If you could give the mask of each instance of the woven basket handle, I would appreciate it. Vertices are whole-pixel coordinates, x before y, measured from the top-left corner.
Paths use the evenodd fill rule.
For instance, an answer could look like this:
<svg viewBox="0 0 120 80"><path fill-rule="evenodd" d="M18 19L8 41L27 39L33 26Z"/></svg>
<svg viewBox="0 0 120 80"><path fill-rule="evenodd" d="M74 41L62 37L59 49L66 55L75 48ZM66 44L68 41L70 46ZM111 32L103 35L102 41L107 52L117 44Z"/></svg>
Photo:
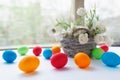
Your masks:
<svg viewBox="0 0 120 80"><path fill-rule="evenodd" d="M79 28L75 29L72 33L72 36L77 32L81 30L83 30L87 33L89 38L94 36L92 34L88 29L84 28Z"/></svg>

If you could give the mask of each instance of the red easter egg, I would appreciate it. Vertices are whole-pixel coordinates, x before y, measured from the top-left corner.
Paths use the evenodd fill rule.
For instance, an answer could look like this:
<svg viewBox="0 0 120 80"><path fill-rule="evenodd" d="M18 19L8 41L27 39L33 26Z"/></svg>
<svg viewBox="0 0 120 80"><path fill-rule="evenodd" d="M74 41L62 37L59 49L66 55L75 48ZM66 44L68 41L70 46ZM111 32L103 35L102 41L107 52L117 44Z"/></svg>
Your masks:
<svg viewBox="0 0 120 80"><path fill-rule="evenodd" d="M101 45L100 48L104 50L106 53L109 49L107 45L106 45Z"/></svg>
<svg viewBox="0 0 120 80"><path fill-rule="evenodd" d="M68 58L66 54L62 53L57 53L53 55L50 60L51 61L51 65L56 68L58 68L56 69L62 68L67 64L68 60Z"/></svg>
<svg viewBox="0 0 120 80"><path fill-rule="evenodd" d="M39 56L41 54L42 50L43 49L39 46L37 46L33 48L33 51L34 55Z"/></svg>

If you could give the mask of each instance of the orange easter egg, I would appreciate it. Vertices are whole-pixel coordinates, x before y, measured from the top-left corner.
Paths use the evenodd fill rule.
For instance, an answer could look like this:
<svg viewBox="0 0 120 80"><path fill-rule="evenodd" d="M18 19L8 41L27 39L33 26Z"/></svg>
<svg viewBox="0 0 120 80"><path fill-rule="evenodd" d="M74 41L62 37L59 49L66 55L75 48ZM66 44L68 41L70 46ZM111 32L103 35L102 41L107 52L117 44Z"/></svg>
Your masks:
<svg viewBox="0 0 120 80"><path fill-rule="evenodd" d="M61 47L59 46L53 46L52 49L52 53L55 54L60 52L61 51Z"/></svg>
<svg viewBox="0 0 120 80"><path fill-rule="evenodd" d="M25 57L20 61L18 66L20 70L26 73L34 72L38 67L40 63L39 59L35 56L27 56Z"/></svg>
<svg viewBox="0 0 120 80"><path fill-rule="evenodd" d="M81 68L87 68L89 66L90 62L91 62L89 57L86 53L82 52L77 53L74 57L74 61L77 66Z"/></svg>

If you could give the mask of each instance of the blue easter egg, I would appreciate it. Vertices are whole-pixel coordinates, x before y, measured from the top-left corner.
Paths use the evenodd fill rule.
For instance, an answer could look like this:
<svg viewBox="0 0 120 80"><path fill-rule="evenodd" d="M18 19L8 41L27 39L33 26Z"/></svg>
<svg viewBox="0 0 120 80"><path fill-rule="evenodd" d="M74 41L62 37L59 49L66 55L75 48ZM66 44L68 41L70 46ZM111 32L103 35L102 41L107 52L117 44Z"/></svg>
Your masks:
<svg viewBox="0 0 120 80"><path fill-rule="evenodd" d="M101 61L102 59L102 62L108 66L113 67L115 67L120 64L120 58L116 53L112 52L105 52L102 56Z"/></svg>
<svg viewBox="0 0 120 80"><path fill-rule="evenodd" d="M43 55L46 59L50 59L50 58L52 55L52 50L50 49L46 49L43 51Z"/></svg>
<svg viewBox="0 0 120 80"><path fill-rule="evenodd" d="M14 51L10 50L5 50L7 51L4 51L2 56L4 60L8 63L12 63L17 57L16 53Z"/></svg>

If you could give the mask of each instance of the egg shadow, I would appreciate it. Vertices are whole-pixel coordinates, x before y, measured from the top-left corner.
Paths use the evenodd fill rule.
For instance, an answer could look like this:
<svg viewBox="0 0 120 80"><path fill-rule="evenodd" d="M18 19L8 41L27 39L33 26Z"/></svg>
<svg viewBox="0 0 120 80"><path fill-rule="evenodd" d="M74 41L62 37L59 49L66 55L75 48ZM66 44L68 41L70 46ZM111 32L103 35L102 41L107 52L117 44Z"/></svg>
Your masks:
<svg viewBox="0 0 120 80"><path fill-rule="evenodd" d="M52 70L59 71L67 71L71 69L70 67L65 67L61 68L56 68Z"/></svg>
<svg viewBox="0 0 120 80"><path fill-rule="evenodd" d="M17 64L14 62L9 62L11 63L5 62L2 64L8 65Z"/></svg>
<svg viewBox="0 0 120 80"><path fill-rule="evenodd" d="M85 71L94 71L95 69L96 68L89 66L91 67L83 68L79 68Z"/></svg>
<svg viewBox="0 0 120 80"><path fill-rule="evenodd" d="M104 65L108 68L115 69L119 69L119 67L118 66L114 66Z"/></svg>
<svg viewBox="0 0 120 80"><path fill-rule="evenodd" d="M92 71L96 70L95 69L94 67L89 67L85 70Z"/></svg>
<svg viewBox="0 0 120 80"><path fill-rule="evenodd" d="M29 77L36 76L40 73L37 71L33 71L35 72L27 73L22 73L21 72L20 77Z"/></svg>

